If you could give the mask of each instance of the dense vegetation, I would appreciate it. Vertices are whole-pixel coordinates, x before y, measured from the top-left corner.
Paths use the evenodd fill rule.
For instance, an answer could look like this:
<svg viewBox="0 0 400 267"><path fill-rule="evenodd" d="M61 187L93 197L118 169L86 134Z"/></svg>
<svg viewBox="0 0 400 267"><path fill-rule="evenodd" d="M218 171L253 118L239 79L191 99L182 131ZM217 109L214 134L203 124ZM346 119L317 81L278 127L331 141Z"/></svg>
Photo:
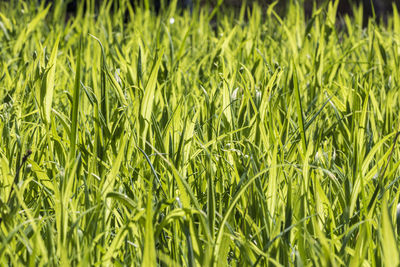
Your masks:
<svg viewBox="0 0 400 267"><path fill-rule="evenodd" d="M396 144L399 125L400 18L396 8L386 24L372 19L363 29L363 7L354 7L354 17L336 17L337 0L315 8L310 18L305 18L302 6L293 2L286 9L286 14L278 15L272 5L264 9L243 7L239 11L195 6L192 11L178 9L174 0L157 14L146 5L133 7L126 1L103 1L100 6L89 0L80 4L76 14L69 13L62 1L48 6L44 3L16 1L0 3L0 212L0 265L28 266L55 265L69 266L73 265L214 266L234 265L290 266L396 266L399 262L399 241L396 224L396 210L399 199L399 150Z"/></svg>

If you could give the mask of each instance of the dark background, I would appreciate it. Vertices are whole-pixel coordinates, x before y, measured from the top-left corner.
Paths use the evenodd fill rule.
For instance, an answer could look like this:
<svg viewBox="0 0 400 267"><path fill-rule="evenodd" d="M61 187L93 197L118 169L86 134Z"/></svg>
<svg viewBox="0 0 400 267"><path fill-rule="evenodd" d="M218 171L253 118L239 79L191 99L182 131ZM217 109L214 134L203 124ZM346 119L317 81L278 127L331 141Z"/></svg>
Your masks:
<svg viewBox="0 0 400 267"><path fill-rule="evenodd" d="M393 3L399 7L400 0L340 0L338 10L339 14L347 13L351 14L351 6L355 4L356 5L363 4L366 14L372 15L372 4L377 16L381 16L385 14L392 13L392 5ZM235 8L239 9L241 7L243 0L223 0L222 8L226 7ZM321 0L303 0L306 11L311 13L313 4L314 3L320 4L327 1ZM178 5L182 8L190 8L197 3L198 0L180 0ZM247 0L247 5L252 6L253 3L256 2L261 6L267 6L275 1L272 0ZM151 0L153 7L157 12L160 8L161 2L168 2L170 1L155 0ZM212 5L216 3L216 0L200 0L201 5L204 5L208 4ZM291 2L291 0L281 0L277 5L284 8L287 3ZM136 4L143 1L139 1L131 0L131 3Z"/></svg>
<svg viewBox="0 0 400 267"><path fill-rule="evenodd" d="M388 15L392 14L393 10L391 6L396 5L398 10L400 4L400 0L340 0L338 8L338 16L342 16L346 14L352 15L352 8L353 6L362 4L364 8L364 25L367 22L369 17L372 17L374 13L378 20L382 19L385 20ZM285 14L285 8L289 2L303 2L305 10L306 16L311 16L313 5L315 4L320 5L327 2L324 0L305 0L301 1L291 0L282 0L277 3L276 9L281 15ZM203 7L213 8L216 4L217 0L178 0L178 8L193 10L194 6L199 3ZM243 0L224 0L222 5L219 7L222 9L230 9L239 10L242 4ZM150 0L150 8L157 13L162 12L162 6L167 5L170 0ZM274 2L273 0L247 0L246 2L249 7L252 7L254 2L258 3L260 7L266 9L268 5ZM69 1L67 8L67 12L71 15L76 12L77 6L80 1ZM130 0L133 6L135 7L143 5L144 0ZM40 1L53 2L48 0L37 0ZM101 4L101 0L97 2Z"/></svg>

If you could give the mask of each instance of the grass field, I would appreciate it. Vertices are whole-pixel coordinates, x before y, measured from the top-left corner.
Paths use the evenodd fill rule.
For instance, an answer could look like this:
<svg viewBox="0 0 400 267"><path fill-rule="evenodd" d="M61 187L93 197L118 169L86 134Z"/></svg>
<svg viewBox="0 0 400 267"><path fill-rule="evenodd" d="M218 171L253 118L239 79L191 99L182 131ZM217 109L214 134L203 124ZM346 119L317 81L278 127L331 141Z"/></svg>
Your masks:
<svg viewBox="0 0 400 267"><path fill-rule="evenodd" d="M0 266L289 266L395 266L399 264L400 219L397 215L400 180L400 153L397 143L400 120L400 17L396 8L385 24L373 19L363 28L363 8L354 6L354 17L336 17L337 0L315 8L310 18L305 18L302 6L295 3L288 5L285 14L278 15L273 5L263 9L242 7L239 11L195 6L192 11L179 9L174 0L157 14L149 9L148 2L134 7L127 1L104 1L98 6L94 0L79 3L76 15L69 13L61 0L50 6L32 1L0 2Z"/></svg>

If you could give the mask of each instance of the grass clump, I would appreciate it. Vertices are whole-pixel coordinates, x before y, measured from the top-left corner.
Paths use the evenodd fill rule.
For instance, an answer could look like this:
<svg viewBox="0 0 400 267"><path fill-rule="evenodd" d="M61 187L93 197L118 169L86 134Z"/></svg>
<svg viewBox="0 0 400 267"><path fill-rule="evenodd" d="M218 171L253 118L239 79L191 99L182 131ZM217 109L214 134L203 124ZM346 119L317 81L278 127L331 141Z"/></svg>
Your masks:
<svg viewBox="0 0 400 267"><path fill-rule="evenodd" d="M51 6L44 3L17 1L0 4L0 130L2 134L0 141L0 265L69 265L218 266L230 265L297 266L376 266L397 264L399 257L398 227L395 223L399 184L397 135L399 124L399 71L400 19L396 8L386 24L371 21L363 28L362 7L354 7L354 17L344 16L338 21L336 11L338 2L329 2L313 10L311 18L305 18L302 6L293 3L286 7L286 14L279 16L271 4L264 14L257 8L244 7L238 12L195 6L191 12L179 10L174 0L157 14L144 5L132 6L128 1L103 1L99 6L92 0L78 5L76 14L71 15L62 1L57 1Z"/></svg>

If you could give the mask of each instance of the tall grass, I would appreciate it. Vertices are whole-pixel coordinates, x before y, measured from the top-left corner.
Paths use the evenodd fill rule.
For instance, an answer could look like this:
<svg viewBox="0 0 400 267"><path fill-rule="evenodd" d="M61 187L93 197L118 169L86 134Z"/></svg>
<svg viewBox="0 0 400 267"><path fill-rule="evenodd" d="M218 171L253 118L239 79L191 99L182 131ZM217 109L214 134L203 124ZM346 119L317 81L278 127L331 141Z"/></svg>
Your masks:
<svg viewBox="0 0 400 267"><path fill-rule="evenodd" d="M293 3L288 6L284 15L278 15L271 4L264 14L257 8L242 7L240 11L222 10L219 2L214 8L195 6L192 12L179 9L175 0L156 14L147 3L134 7L127 0L97 2L89 0L79 4L75 15L68 13L64 1L56 1L52 6L35 2L13 1L0 3L0 200L0 265L63 265L224 266L228 265L243 266L397 266L399 258L399 243L396 213L399 196L399 150L397 144L400 105L399 86L400 17L396 8L386 24L372 19L363 29L363 8L354 6L354 17L336 15L337 1L315 7L310 18L306 18L301 5Z"/></svg>

